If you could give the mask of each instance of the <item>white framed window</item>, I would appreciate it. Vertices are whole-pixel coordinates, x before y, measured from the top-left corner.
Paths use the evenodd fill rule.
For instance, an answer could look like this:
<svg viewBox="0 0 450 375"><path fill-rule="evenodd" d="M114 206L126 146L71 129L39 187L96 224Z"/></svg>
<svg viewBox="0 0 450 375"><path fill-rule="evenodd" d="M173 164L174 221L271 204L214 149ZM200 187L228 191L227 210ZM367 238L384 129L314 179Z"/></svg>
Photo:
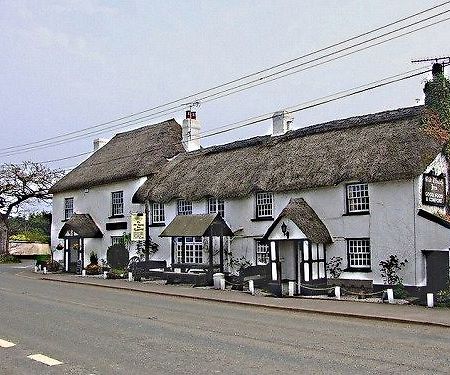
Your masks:
<svg viewBox="0 0 450 375"><path fill-rule="evenodd" d="M183 262L182 253L182 238L180 237L179 236L176 240L176 252L175 256L176 260L176 263L181 263Z"/></svg>
<svg viewBox="0 0 450 375"><path fill-rule="evenodd" d="M183 199L179 199L177 203L177 211L178 215L191 215L192 213L192 202Z"/></svg>
<svg viewBox="0 0 450 375"><path fill-rule="evenodd" d="M347 213L362 213L369 212L369 191L367 183L359 183L355 184L347 184L346 188Z"/></svg>
<svg viewBox="0 0 450 375"><path fill-rule="evenodd" d="M371 267L370 239L364 238L360 239L347 239L348 265L348 269L370 269Z"/></svg>
<svg viewBox="0 0 450 375"><path fill-rule="evenodd" d="M203 263L203 244L202 237L186 237L185 240L185 262L188 263Z"/></svg>
<svg viewBox="0 0 450 375"><path fill-rule="evenodd" d="M208 213L219 213L221 217L224 217L224 201L221 199L210 197L208 200Z"/></svg>
<svg viewBox="0 0 450 375"><path fill-rule="evenodd" d="M65 198L64 201L64 220L68 220L73 214L73 206L74 198L72 197L70 198Z"/></svg>
<svg viewBox="0 0 450 375"><path fill-rule="evenodd" d="M111 245L123 244L123 236L111 236Z"/></svg>
<svg viewBox="0 0 450 375"><path fill-rule="evenodd" d="M256 265L265 265L269 263L270 258L269 254L270 246L268 242L258 241L256 241Z"/></svg>
<svg viewBox="0 0 450 375"><path fill-rule="evenodd" d="M154 202L153 204L152 202L152 223L155 224L163 224L165 221L165 217L164 204L162 203L158 203Z"/></svg>
<svg viewBox="0 0 450 375"><path fill-rule="evenodd" d="M118 216L123 215L123 191L119 191L115 192L111 192L111 206L112 207L111 212L112 216Z"/></svg>
<svg viewBox="0 0 450 375"><path fill-rule="evenodd" d="M271 192L260 192L256 194L256 217L259 218L268 218L273 216L273 193Z"/></svg>

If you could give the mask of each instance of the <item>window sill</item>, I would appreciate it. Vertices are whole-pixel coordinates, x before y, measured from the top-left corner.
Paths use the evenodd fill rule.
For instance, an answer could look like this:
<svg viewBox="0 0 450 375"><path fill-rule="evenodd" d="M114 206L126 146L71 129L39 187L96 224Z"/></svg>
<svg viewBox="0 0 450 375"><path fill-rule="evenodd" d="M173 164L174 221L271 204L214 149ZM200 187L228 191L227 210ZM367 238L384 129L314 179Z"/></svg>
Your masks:
<svg viewBox="0 0 450 375"><path fill-rule="evenodd" d="M272 217L260 217L256 218L252 218L251 220L252 222L263 221L272 221L275 219Z"/></svg>
<svg viewBox="0 0 450 375"><path fill-rule="evenodd" d="M164 223L153 223L148 226L150 227L163 227L167 225Z"/></svg>
<svg viewBox="0 0 450 375"><path fill-rule="evenodd" d="M125 217L123 214L121 215L113 215L108 217L108 219L123 218Z"/></svg>
<svg viewBox="0 0 450 375"><path fill-rule="evenodd" d="M341 271L346 272L357 272L366 273L370 273L372 272L371 268L348 268Z"/></svg>
<svg viewBox="0 0 450 375"><path fill-rule="evenodd" d="M365 211L363 212L348 212L343 214L342 216L357 216L370 215L370 211Z"/></svg>

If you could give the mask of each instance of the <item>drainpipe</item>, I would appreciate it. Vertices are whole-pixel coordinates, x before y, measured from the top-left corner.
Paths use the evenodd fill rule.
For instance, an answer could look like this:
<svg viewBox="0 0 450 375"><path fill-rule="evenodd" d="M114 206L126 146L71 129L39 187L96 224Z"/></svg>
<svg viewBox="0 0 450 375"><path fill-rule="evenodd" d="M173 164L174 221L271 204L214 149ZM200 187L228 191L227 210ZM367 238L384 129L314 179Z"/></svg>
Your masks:
<svg viewBox="0 0 450 375"><path fill-rule="evenodd" d="M145 251L144 249L145 255L145 261L149 261L150 243L149 224L149 203L147 200L145 203Z"/></svg>

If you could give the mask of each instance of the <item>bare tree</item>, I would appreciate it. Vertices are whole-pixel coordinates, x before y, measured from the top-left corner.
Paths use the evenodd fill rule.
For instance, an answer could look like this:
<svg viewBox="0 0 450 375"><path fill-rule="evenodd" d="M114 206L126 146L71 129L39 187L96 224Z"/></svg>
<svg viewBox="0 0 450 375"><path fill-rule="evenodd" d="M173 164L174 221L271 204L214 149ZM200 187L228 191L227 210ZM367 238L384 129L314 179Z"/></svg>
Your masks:
<svg viewBox="0 0 450 375"><path fill-rule="evenodd" d="M8 217L15 211L25 202L29 202L35 200L46 200L50 198L48 191L55 181L62 177L63 173L61 170L53 170L39 163L27 161L20 164L4 164L0 165L0 254L8 253L9 243L9 236Z"/></svg>

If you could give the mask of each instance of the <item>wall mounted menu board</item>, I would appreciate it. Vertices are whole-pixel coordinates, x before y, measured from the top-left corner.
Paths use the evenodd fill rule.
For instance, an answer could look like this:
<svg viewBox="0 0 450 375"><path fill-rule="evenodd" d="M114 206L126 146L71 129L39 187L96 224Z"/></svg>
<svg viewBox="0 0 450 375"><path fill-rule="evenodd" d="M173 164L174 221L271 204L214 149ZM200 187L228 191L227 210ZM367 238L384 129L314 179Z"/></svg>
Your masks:
<svg viewBox="0 0 450 375"><path fill-rule="evenodd" d="M439 206L445 206L446 197L445 175L438 176L431 174L424 174L423 177L422 200L422 203L426 205Z"/></svg>

